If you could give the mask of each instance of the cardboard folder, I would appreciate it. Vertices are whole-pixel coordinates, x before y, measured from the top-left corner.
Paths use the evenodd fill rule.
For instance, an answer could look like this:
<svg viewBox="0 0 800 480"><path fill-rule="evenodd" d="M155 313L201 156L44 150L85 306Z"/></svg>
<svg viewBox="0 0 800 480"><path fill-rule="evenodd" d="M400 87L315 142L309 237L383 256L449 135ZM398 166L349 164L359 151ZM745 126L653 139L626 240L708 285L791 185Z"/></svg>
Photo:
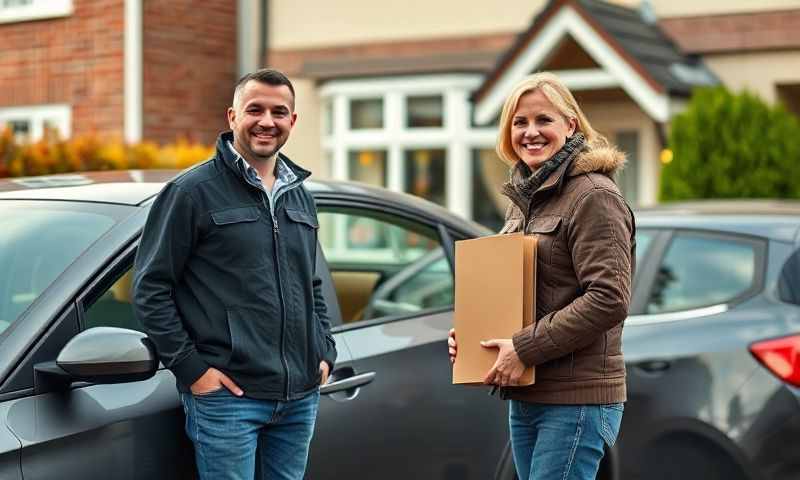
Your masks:
<svg viewBox="0 0 800 480"><path fill-rule="evenodd" d="M453 371L453 384L482 384L485 377L496 361L498 349L482 347L479 341L493 339L509 339L518 331L535 321L536 236L516 234L497 235L456 242L455 287L455 303L454 324L458 349ZM531 385L534 381L534 368L527 368L520 380L520 385Z"/></svg>

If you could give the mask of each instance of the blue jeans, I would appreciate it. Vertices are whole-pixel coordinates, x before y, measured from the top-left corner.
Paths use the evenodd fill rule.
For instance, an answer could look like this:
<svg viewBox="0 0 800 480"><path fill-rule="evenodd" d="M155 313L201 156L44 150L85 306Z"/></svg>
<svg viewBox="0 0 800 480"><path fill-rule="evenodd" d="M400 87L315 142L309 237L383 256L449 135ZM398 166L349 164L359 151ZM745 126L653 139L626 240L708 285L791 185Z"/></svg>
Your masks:
<svg viewBox="0 0 800 480"><path fill-rule="evenodd" d="M612 448L618 435L623 413L623 404L597 405L555 405L531 403L511 400L509 416L512 449L517 475L520 480L595 480L604 451L604 444Z"/></svg>
<svg viewBox="0 0 800 480"><path fill-rule="evenodd" d="M300 399L288 402L261 400L235 396L225 388L205 395L180 394L186 416L186 431L194 446L199 478L203 480L251 480L255 479L286 480L302 480L305 471L310 443L314 428L319 404L319 391Z"/></svg>

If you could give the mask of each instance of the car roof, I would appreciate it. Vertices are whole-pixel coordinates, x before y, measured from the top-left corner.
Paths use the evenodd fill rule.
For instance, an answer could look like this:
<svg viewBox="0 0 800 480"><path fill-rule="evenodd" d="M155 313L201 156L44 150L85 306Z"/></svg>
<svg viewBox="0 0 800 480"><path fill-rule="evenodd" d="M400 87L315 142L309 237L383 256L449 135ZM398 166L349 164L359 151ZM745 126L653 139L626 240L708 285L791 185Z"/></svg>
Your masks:
<svg viewBox="0 0 800 480"><path fill-rule="evenodd" d="M44 200L110 203L130 205L140 205L157 195L166 182L182 172L178 170L122 170L124 171L87 172L6 179L0 179L0 200ZM444 208L429 201L406 193L393 191L356 182L325 180L305 181L306 188L318 198L346 195L350 197L381 198L391 203L413 207L423 212L427 212L473 233L483 235L493 233L484 226L456 215Z"/></svg>
<svg viewBox="0 0 800 480"><path fill-rule="evenodd" d="M701 230L712 230L758 236L788 242L796 242L800 233L800 201L767 199L759 200L713 200L667 203L656 206L636 209L635 213L638 226L648 228L679 228Z"/></svg>
<svg viewBox="0 0 800 480"><path fill-rule="evenodd" d="M29 200L55 200L112 203L132 205L138 205L157 194L163 187L164 183L175 176L179 172L174 170L130 170L122 171L88 172L2 179L0 183L0 199Z"/></svg>

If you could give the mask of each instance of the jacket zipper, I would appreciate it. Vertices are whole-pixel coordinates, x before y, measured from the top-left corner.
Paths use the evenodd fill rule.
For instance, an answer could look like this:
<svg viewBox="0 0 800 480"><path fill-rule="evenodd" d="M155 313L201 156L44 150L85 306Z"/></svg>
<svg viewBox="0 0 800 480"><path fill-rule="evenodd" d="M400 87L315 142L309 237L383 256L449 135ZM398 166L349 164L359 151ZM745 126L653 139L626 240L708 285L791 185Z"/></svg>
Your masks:
<svg viewBox="0 0 800 480"><path fill-rule="evenodd" d="M281 328L280 351L281 359L285 372L285 384L284 401L290 401L290 371L285 353L286 331L287 316L282 283L279 249L279 242L280 232L278 222L274 212L277 205L277 201L282 194L296 188L301 182L296 183L283 188L277 191L275 197L269 202L270 206L265 205L270 197L262 185L260 189L263 193L262 202L269 211L273 224L274 256L276 269L278 292L281 304Z"/></svg>

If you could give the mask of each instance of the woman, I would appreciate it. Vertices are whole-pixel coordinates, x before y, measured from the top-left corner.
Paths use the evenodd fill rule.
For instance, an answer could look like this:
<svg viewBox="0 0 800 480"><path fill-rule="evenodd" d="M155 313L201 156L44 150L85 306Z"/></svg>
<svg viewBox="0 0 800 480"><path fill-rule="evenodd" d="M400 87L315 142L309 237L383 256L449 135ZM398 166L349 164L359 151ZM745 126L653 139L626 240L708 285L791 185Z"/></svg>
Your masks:
<svg viewBox="0 0 800 480"><path fill-rule="evenodd" d="M624 163L624 156L593 129L568 89L551 73L539 73L524 79L515 87L503 106L497 151L501 158L512 166L511 177L501 190L511 201L501 233L522 232L538 236L536 303L536 324L518 331L512 338L482 341L484 347L498 349L497 361L485 378L485 383L500 386L504 398L511 399L509 417L513 455L519 479L595 479L605 446L613 446L619 430L626 395L625 370L621 348L622 327L630 302L635 230L633 215L611 177ZM514 387L527 366L535 366L535 385ZM456 333L451 329L449 341L451 362L457 354Z"/></svg>

